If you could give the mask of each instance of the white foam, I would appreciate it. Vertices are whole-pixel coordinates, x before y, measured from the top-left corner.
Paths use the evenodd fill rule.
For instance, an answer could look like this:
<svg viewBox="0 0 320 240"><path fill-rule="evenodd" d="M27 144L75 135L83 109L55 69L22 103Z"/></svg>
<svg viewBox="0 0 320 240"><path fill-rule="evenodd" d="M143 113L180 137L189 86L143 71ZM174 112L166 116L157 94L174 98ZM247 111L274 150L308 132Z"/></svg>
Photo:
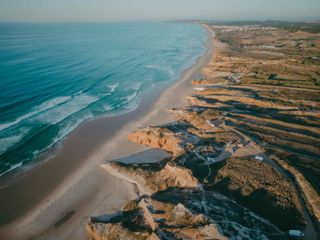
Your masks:
<svg viewBox="0 0 320 240"><path fill-rule="evenodd" d="M5 151L16 144L28 133L29 129L27 128L23 128L19 130L19 133L16 133L16 135L0 138L0 154L4 153Z"/></svg>
<svg viewBox="0 0 320 240"><path fill-rule="evenodd" d="M119 83L114 84L106 86L110 89L110 93L112 93L119 87Z"/></svg>
<svg viewBox="0 0 320 240"><path fill-rule="evenodd" d="M132 89L134 89L136 91L138 91L142 88L140 87L144 84L142 82L139 82L132 84L132 87L131 85Z"/></svg>
<svg viewBox="0 0 320 240"><path fill-rule="evenodd" d="M74 121L70 121L63 126L61 126L61 128L58 133L58 134L46 148L39 150L34 151L33 153L33 157L35 157L39 155L41 153L52 147L57 143L63 139L68 135L77 127L84 121L93 117L94 116L90 113L91 114L87 114L85 117L77 119L74 123Z"/></svg>
<svg viewBox="0 0 320 240"><path fill-rule="evenodd" d="M13 121L1 124L0 125L0 131L4 130L15 125L20 123L22 121L32 117L40 113L56 106L57 105L61 104L69 100L72 97L63 96L62 97L58 97L47 101L35 107L34 107L32 111L26 114L21 116Z"/></svg>
<svg viewBox="0 0 320 240"><path fill-rule="evenodd" d="M156 70L164 72L166 72L170 77L171 78L175 75L175 71L173 70L171 66L166 65L163 63L162 65L160 64L161 65L153 64L148 65L144 68Z"/></svg>
<svg viewBox="0 0 320 240"><path fill-rule="evenodd" d="M56 124L60 122L71 115L85 108L94 102L95 102L99 99L98 98L93 96L81 93L77 95L76 95L69 101L68 101L64 104L60 105L45 112L41 114L36 117L36 120L40 121L44 123L52 124Z"/></svg>
<svg viewBox="0 0 320 240"><path fill-rule="evenodd" d="M114 106L107 104L103 106L103 107L105 111L110 111L116 108L114 107L116 106Z"/></svg>
<svg viewBox="0 0 320 240"><path fill-rule="evenodd" d="M130 96L126 97L127 99L127 101L124 107L125 111L125 112L129 112L133 111L138 108L139 104L138 100L140 99L136 98L138 92L136 92L136 93Z"/></svg>
<svg viewBox="0 0 320 240"><path fill-rule="evenodd" d="M167 71L170 77L171 77L172 79L175 74L174 70L172 68L168 68Z"/></svg>
<svg viewBox="0 0 320 240"><path fill-rule="evenodd" d="M151 64L149 65L148 65L145 67L149 69L162 70L161 66L156 64Z"/></svg>
<svg viewBox="0 0 320 240"><path fill-rule="evenodd" d="M128 96L124 97L125 98L127 102L131 102L134 98L135 99L138 94L138 91L135 91L134 93Z"/></svg>
<svg viewBox="0 0 320 240"><path fill-rule="evenodd" d="M77 121L70 121L66 124L63 126L61 126L61 128L59 132L57 137L53 140L53 144L54 144L61 140L68 135L77 127L83 122L88 119L92 118L94 116L90 113L85 116L76 120Z"/></svg>
<svg viewBox="0 0 320 240"><path fill-rule="evenodd" d="M23 135L18 135L14 136L10 136L5 138L1 138L0 141L1 142L0 147L0 154L1 154L7 150L9 148L17 143L22 139Z"/></svg>
<svg viewBox="0 0 320 240"><path fill-rule="evenodd" d="M1 173L0 172L0 177L17 168L21 167L23 163L21 162L16 164L9 166L11 167L7 170Z"/></svg>

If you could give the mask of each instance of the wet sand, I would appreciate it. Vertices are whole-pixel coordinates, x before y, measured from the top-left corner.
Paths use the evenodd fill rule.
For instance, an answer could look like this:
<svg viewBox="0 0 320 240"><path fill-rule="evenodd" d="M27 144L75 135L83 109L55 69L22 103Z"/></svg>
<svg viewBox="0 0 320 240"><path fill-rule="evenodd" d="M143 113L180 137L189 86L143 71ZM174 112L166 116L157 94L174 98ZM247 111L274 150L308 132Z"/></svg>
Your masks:
<svg viewBox="0 0 320 240"><path fill-rule="evenodd" d="M186 97L192 94L191 80L196 77L211 58L213 50L211 38L208 42L208 49L204 55L198 59L197 63L183 73L181 79L170 86L162 86L143 95L139 107L134 111L117 116L100 118L82 124L65 139L60 150L54 157L42 164L37 165L31 170L6 187L0 189L0 235L2 239L85 239L84 226L89 216L117 211L128 201L138 196L133 185L110 175L99 166L102 162L117 159L127 162L135 162L158 161L168 156L165 152L158 150L145 151L146 149L141 146L128 142L127 137L130 132L138 127L153 125L173 121L165 109L186 105Z"/></svg>

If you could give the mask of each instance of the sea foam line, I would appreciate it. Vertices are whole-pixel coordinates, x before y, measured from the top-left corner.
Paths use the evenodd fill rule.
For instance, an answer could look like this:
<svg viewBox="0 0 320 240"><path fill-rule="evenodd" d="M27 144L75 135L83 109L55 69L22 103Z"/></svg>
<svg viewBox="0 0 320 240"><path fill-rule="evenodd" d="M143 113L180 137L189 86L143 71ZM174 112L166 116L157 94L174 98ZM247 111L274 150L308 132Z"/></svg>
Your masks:
<svg viewBox="0 0 320 240"><path fill-rule="evenodd" d="M69 100L72 97L66 96L62 96L64 97L58 97L47 101L34 108L34 110L22 116L11 122L0 124L0 131L2 131L8 128L18 124L22 121L32 117L55 106L63 103Z"/></svg>
<svg viewBox="0 0 320 240"><path fill-rule="evenodd" d="M38 121L45 123L52 124L56 124L62 121L68 117L84 109L90 105L91 104L99 100L97 97L81 93L71 98L73 99L69 101L64 104L58 106L37 116L35 119Z"/></svg>
<svg viewBox="0 0 320 240"><path fill-rule="evenodd" d="M1 173L0 172L0 177L12 171L17 168L21 167L23 164L22 162L12 165L9 166L11 167L7 170Z"/></svg>

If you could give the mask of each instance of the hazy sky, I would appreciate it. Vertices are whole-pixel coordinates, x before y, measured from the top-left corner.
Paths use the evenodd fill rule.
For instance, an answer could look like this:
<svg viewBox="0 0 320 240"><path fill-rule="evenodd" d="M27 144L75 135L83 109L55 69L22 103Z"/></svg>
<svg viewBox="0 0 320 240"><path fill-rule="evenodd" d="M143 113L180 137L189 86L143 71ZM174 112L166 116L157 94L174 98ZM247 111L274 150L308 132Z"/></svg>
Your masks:
<svg viewBox="0 0 320 240"><path fill-rule="evenodd" d="M137 21L146 20L206 19L223 20L246 20L253 19L264 20L268 19L291 20L320 20L320 0L0 0L0 21L12 22L13 21L27 22L50 21L59 22L79 21L83 22L92 21L122 21L133 20Z"/></svg>

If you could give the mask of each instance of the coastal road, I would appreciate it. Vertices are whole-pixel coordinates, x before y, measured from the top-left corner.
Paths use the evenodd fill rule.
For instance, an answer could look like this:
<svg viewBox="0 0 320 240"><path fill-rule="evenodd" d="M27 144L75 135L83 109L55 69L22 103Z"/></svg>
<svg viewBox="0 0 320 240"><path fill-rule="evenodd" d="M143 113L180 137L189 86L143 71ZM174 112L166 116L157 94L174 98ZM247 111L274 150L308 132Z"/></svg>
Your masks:
<svg viewBox="0 0 320 240"><path fill-rule="evenodd" d="M312 220L307 209L305 201L302 195L302 191L298 183L288 175L288 173L277 163L273 160L269 158L270 157L265 154L260 154L260 156L264 158L264 162L265 162L273 166L280 173L288 179L293 185L296 189L296 192L302 207L304 217L306 221L306 225L304 229L305 239L311 240L316 239L314 240L318 239L317 237L317 233L316 231Z"/></svg>
<svg viewBox="0 0 320 240"><path fill-rule="evenodd" d="M308 211L306 205L305 201L302 195L302 191L298 183L288 175L288 173L277 163L273 160L267 155L263 153L257 155L263 158L265 163L269 164L274 167L277 171L288 179L293 185L296 189L297 195L299 199L300 203L302 207L304 217L306 221L306 225L304 230L305 238L309 240L318 239L317 237L317 233L315 229L315 227ZM228 130L230 130L236 133L240 138L242 144L244 144L252 141L252 139L236 129L231 128ZM264 146L263 144L260 145Z"/></svg>

